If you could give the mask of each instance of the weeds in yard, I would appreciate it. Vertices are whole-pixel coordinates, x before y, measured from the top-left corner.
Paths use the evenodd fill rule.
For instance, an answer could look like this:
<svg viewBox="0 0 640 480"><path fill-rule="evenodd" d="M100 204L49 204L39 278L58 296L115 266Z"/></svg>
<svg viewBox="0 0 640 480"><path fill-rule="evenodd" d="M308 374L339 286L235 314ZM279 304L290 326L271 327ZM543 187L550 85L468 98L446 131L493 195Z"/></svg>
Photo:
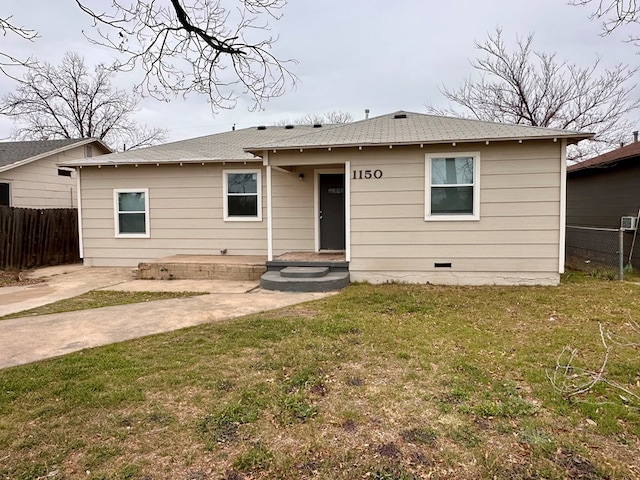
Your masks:
<svg viewBox="0 0 640 480"><path fill-rule="evenodd" d="M219 412L209 415L199 422L197 426L199 432L204 436L206 441L212 441L218 443L226 443L236 441L238 437L237 433L240 425L255 422L259 414L259 410L255 404L249 404L241 402L236 402L225 405Z"/></svg>

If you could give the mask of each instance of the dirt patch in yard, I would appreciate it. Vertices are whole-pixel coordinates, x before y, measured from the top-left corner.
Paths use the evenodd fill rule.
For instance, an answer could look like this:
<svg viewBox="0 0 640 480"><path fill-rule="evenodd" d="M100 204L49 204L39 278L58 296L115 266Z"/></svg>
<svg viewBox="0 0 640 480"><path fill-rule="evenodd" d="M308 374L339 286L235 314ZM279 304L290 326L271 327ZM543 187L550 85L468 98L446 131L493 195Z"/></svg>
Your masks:
<svg viewBox="0 0 640 480"><path fill-rule="evenodd" d="M0 287L15 286L22 286L36 284L45 282L45 279L41 278L28 278L29 271L13 270L0 270Z"/></svg>

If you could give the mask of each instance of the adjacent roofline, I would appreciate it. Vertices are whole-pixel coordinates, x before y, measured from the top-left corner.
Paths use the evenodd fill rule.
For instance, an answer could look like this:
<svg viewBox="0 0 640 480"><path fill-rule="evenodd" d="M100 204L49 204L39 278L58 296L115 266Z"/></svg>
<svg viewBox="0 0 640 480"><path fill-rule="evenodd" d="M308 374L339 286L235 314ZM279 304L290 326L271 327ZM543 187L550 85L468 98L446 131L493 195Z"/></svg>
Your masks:
<svg viewBox="0 0 640 480"><path fill-rule="evenodd" d="M623 162L629 160L640 157L640 142L635 142L581 162L568 166L567 172L570 173L592 169L599 169L612 167L619 162Z"/></svg>
<svg viewBox="0 0 640 480"><path fill-rule="evenodd" d="M46 157L59 154L71 149L92 143L97 143L107 151L107 153L111 153L112 151L102 140L95 138L87 138L83 139L78 139L78 141L34 156L0 167L0 173L28 164Z"/></svg>

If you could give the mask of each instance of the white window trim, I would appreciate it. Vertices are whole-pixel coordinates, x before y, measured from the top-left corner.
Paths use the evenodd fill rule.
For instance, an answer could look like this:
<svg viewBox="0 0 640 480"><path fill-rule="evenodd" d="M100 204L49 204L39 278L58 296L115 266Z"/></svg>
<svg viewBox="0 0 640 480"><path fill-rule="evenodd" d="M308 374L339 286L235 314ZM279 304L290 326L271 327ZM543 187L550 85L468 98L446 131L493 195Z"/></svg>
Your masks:
<svg viewBox="0 0 640 480"><path fill-rule="evenodd" d="M480 167L481 163L480 152L446 152L430 153L425 155L425 221L478 221L480 218ZM455 157L473 157L474 161L473 205L473 213L461 215L440 215L431 213L431 182L432 174L431 167L433 158L453 158Z"/></svg>
<svg viewBox="0 0 640 480"><path fill-rule="evenodd" d="M114 222L115 238L150 238L149 198L149 188L131 188L129 189L114 189ZM145 233L120 233L119 228L119 213L120 215L118 198L120 193L144 193L145 199Z"/></svg>
<svg viewBox="0 0 640 480"><path fill-rule="evenodd" d="M262 221L262 169L226 169L222 171L223 193L223 205L224 221L239 221L241 222ZM228 212L228 187L227 174L253 174L257 174L257 216L230 216Z"/></svg>

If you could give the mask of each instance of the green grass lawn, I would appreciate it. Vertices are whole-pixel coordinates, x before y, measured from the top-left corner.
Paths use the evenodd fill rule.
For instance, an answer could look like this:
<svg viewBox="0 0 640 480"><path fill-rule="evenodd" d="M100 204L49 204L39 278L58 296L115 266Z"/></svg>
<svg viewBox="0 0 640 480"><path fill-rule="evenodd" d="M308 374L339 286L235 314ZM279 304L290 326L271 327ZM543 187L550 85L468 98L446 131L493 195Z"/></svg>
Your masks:
<svg viewBox="0 0 640 480"><path fill-rule="evenodd" d="M631 340L640 309L640 286L570 274L559 287L454 287L356 284L326 299L217 324L210 324L82 352L34 364L0 371L0 478L139 479L365 479L384 480L435 479L640 478L640 412L634 398L602 383L585 394L566 401L554 391L547 377L564 345L579 349L575 367L599 368L604 354L598 324ZM640 358L637 347L613 346L604 377L640 394Z"/></svg>
<svg viewBox="0 0 640 480"><path fill-rule="evenodd" d="M74 297L38 307L10 314L4 316L0 316L0 320L30 316L44 315L112 306L139 303L160 300L190 297L207 294L204 292L135 292L108 290L93 290L84 294Z"/></svg>

